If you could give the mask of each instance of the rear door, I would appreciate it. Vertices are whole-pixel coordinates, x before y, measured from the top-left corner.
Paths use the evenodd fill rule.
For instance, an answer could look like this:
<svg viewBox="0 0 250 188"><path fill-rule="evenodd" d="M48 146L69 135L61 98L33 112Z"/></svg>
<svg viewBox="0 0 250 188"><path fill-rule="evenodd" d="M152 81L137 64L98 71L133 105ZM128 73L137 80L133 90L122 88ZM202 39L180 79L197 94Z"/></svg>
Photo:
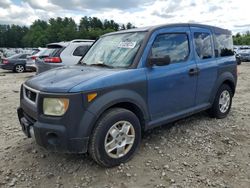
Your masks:
<svg viewBox="0 0 250 188"><path fill-rule="evenodd" d="M27 54L19 54L15 57L14 57L11 59L13 63L14 62L16 64L20 64L25 65L26 63Z"/></svg>
<svg viewBox="0 0 250 188"><path fill-rule="evenodd" d="M215 53L213 41L213 37L212 33L209 29L196 27L191 27L191 32L192 34L195 51L195 57L198 69L199 69L197 87L196 106L205 105L203 106L209 105L209 101L213 87L216 81L217 77L218 64L215 58Z"/></svg>
<svg viewBox="0 0 250 188"><path fill-rule="evenodd" d="M27 55L28 54L24 54L20 55L18 59L19 63L25 64L26 63Z"/></svg>

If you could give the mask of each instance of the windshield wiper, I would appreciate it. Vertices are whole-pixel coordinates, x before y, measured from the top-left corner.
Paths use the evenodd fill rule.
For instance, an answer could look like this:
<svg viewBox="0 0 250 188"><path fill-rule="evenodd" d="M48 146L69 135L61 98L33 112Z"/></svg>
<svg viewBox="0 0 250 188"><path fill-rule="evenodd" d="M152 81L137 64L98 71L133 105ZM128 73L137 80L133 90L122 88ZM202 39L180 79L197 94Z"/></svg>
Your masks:
<svg viewBox="0 0 250 188"><path fill-rule="evenodd" d="M99 66L104 67L113 68L115 67L102 63L94 63L96 64L91 64L88 66Z"/></svg>
<svg viewBox="0 0 250 188"><path fill-rule="evenodd" d="M88 66L99 66L111 68L113 68L115 67L102 63L89 64L83 63L85 62L80 62L79 65Z"/></svg>

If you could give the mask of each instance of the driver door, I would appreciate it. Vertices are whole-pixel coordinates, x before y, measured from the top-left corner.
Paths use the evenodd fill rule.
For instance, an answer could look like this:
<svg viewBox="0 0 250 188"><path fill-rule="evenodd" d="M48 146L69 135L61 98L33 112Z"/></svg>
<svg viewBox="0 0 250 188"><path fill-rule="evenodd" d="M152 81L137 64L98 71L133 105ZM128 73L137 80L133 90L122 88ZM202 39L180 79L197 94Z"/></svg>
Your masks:
<svg viewBox="0 0 250 188"><path fill-rule="evenodd" d="M166 119L175 117L184 113L194 107L195 103L195 99L197 80L197 76L195 73L196 68L196 63L193 57L192 43L190 40L190 32L189 27L180 27L175 29L171 28L171 32L166 29L153 35L153 41L150 52L150 56L154 58L161 58L169 56L171 61L169 65L162 66L158 66L154 65L147 69L148 85L148 103L152 121L160 121Z"/></svg>

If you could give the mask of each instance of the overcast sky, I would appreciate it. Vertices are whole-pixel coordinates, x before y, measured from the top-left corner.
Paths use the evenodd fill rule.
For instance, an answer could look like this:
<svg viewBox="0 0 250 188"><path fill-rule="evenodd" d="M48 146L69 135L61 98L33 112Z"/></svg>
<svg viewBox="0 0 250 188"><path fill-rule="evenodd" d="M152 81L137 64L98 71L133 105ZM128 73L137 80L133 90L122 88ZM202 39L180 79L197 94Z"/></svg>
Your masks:
<svg viewBox="0 0 250 188"><path fill-rule="evenodd" d="M250 14L248 14L250 2L246 0L0 0L0 24L9 24L30 25L34 20L38 19L47 20L52 17L72 17L78 24L81 17L86 16L95 16L101 19L112 19L119 23L123 23L132 22L136 27L155 25L165 23L185 23L183 22L200 23L214 25L232 30L234 33L239 32L243 32L250 29Z"/></svg>

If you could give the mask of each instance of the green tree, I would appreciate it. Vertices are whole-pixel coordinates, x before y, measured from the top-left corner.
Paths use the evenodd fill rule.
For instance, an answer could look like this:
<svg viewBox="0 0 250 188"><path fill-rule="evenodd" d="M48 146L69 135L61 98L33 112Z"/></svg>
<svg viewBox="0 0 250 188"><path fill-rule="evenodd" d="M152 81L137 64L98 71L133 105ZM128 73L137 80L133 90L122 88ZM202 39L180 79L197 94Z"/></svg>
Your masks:
<svg viewBox="0 0 250 188"><path fill-rule="evenodd" d="M39 19L33 22L29 28L24 26L12 25L0 25L0 47L43 47L48 43L64 41L69 41L77 38L88 39L96 39L100 36L106 33L126 29L134 28L134 26L130 23L120 25L113 20L108 20L106 19L103 21L96 17L89 17L85 16L81 18L79 25L77 25L73 19L68 17L62 18L52 18L47 22Z"/></svg>
<svg viewBox="0 0 250 188"><path fill-rule="evenodd" d="M49 41L46 38L47 34L46 29L47 31L48 26L47 22L40 20L36 20L30 27L30 28L26 34L22 39L23 46L34 47L36 47L45 46L45 44Z"/></svg>

